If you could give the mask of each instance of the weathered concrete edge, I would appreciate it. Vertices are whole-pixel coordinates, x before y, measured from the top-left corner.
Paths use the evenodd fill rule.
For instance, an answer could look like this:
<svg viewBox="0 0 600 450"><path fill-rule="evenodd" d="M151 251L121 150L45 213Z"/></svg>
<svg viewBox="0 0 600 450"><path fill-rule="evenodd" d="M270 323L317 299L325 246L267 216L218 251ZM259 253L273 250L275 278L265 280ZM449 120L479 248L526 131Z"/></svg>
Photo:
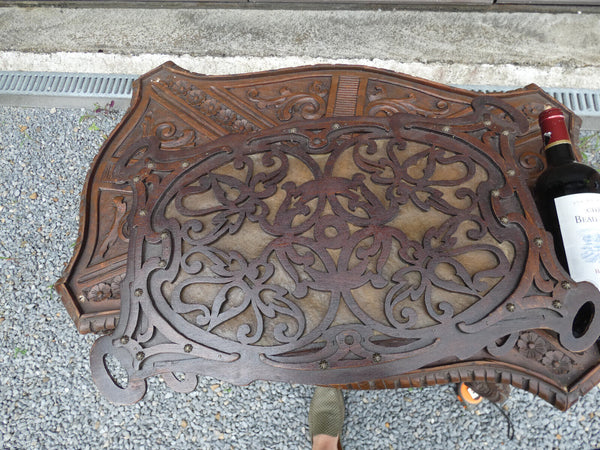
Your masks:
<svg viewBox="0 0 600 450"><path fill-rule="evenodd" d="M222 57L158 54L127 55L123 54L63 52L47 53L0 51L0 70L15 71L73 72L117 74L143 74L167 61L172 61L185 69L195 72L212 75L242 73L318 64L344 64L363 65L386 69L446 84L471 85L493 85L521 87L533 83L547 87L561 87L595 89L600 89L600 66L572 67L515 65L511 64L453 64L406 62L380 59L337 59L302 57L250 57L244 56Z"/></svg>

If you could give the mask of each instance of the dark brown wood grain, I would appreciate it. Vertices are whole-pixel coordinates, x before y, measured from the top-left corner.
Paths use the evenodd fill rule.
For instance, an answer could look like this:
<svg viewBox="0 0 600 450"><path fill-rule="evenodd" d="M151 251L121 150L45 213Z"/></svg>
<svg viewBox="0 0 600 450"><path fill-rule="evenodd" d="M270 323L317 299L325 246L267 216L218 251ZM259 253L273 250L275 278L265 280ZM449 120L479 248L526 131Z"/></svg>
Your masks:
<svg viewBox="0 0 600 450"><path fill-rule="evenodd" d="M197 375L208 375L242 385L260 379L361 388L405 387L465 381L511 384L534 393L564 410L597 383L599 321L593 320L582 337L573 335L572 323L577 312L588 302L600 311L600 293L588 283L574 283L556 261L550 238L543 230L529 188L544 167L536 115L548 104L560 106L535 85L504 94L482 95L399 74L365 67L319 66L233 76L209 77L189 73L169 63L138 79L131 108L100 151L83 190L80 237L73 259L57 287L80 332L115 330L96 341L91 355L92 373L101 391L112 401L129 404L143 397L146 377L161 374L175 390L193 390ZM105 359L110 354L129 374L128 386L118 386ZM572 135L577 136L579 120L567 110Z"/></svg>

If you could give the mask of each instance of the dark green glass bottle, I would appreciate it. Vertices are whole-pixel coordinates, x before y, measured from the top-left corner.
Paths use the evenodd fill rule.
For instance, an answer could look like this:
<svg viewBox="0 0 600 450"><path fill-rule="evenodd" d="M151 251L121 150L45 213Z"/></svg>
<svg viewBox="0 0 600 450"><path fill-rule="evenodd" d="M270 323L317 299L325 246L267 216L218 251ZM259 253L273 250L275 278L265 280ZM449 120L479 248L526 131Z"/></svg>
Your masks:
<svg viewBox="0 0 600 450"><path fill-rule="evenodd" d="M540 128L544 139L547 168L538 178L534 191L535 200L545 227L553 235L557 257L575 281L590 281L600 289L600 174L593 168L575 160L571 142L562 111L557 108L551 108L542 112L539 117Z"/></svg>

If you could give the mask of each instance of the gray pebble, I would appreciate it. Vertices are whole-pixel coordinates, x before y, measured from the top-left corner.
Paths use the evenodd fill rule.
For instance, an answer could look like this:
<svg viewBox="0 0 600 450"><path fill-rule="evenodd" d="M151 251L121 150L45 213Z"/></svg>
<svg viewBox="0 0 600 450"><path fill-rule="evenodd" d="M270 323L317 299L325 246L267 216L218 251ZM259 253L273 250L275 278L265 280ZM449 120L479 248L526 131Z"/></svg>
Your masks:
<svg viewBox="0 0 600 450"><path fill-rule="evenodd" d="M258 382L242 387L224 384L219 397L210 387L219 381L201 376L197 390L189 394L177 394L156 378L149 379L147 396L135 406L114 406L98 393L90 377L88 353L96 337L79 335L51 285L57 280L70 257L78 229L79 195L90 163L105 139L124 114L93 114L91 109L0 108L0 205L0 317L6 318L0 324L0 448L55 449L272 449L309 448L307 416L312 387L279 383ZM422 389L391 391L346 391L345 449L425 448L430 449L501 449L548 448L575 449L600 447L600 396L597 386L567 412L561 412L528 393L514 389L507 406L515 428L515 439L507 440L507 422L493 406L484 403L475 411L464 411L449 385ZM599 161L596 149L588 152L591 161ZM34 191L39 196L34 200L28 198ZM592 136L585 143L596 142ZM27 135L20 129L27 126Z"/></svg>

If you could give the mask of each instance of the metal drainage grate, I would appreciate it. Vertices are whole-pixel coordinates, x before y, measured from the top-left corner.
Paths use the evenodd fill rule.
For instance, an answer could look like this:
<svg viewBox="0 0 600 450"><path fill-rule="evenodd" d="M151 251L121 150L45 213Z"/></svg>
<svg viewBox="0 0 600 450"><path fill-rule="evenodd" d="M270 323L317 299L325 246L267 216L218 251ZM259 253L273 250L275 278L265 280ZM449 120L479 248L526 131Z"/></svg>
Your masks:
<svg viewBox="0 0 600 450"><path fill-rule="evenodd" d="M106 102L114 100L116 106L125 107L129 106L132 93L132 82L139 76L133 75L99 74L68 73L26 72L0 72L0 104L16 106L45 106L68 107L91 106L96 102Z"/></svg>
<svg viewBox="0 0 600 450"><path fill-rule="evenodd" d="M129 106L132 93L132 82L139 76L133 75L33 72L0 72L0 104L15 106L89 107L96 103L115 101L115 106L125 108ZM545 91L582 118L582 130L589 130L600 131L600 90L561 88L549 88ZM456 87L487 93L492 92L504 92L515 88L500 86L462 85Z"/></svg>

